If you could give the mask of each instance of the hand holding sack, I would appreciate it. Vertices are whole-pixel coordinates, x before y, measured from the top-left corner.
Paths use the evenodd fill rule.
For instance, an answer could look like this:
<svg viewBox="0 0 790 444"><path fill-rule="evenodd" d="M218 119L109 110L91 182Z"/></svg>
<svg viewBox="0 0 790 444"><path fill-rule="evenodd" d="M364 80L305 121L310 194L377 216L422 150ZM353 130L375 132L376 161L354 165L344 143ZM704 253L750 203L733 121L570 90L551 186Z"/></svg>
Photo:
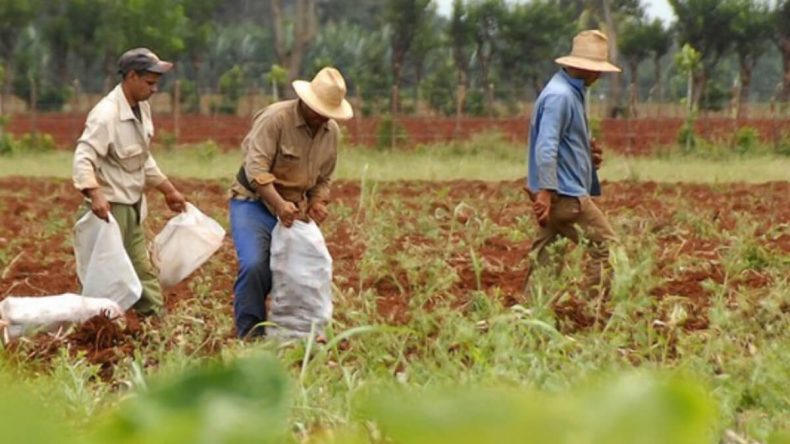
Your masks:
<svg viewBox="0 0 790 444"><path fill-rule="evenodd" d="M142 292L142 286L124 247L119 225L112 215L108 213L108 221L101 220L93 212L88 212L74 225L75 253L78 277L82 285L82 294L88 297L109 299L117 303L124 311L130 308L140 299Z"/></svg>
<svg viewBox="0 0 790 444"><path fill-rule="evenodd" d="M333 309L332 300L332 260L319 227L313 222L306 223L296 219L290 229L278 223L272 233L270 264L272 272L271 308L266 320L273 323L275 327L268 327L267 332L273 336L290 337L307 337L312 330L319 335L331 318Z"/></svg>
<svg viewBox="0 0 790 444"><path fill-rule="evenodd" d="M159 281L165 289L176 285L196 270L218 250L222 244L225 235L225 231L220 224L197 209L194 205L187 203L185 212L181 213L169 220L165 227L154 239L152 251L152 261L159 270Z"/></svg>

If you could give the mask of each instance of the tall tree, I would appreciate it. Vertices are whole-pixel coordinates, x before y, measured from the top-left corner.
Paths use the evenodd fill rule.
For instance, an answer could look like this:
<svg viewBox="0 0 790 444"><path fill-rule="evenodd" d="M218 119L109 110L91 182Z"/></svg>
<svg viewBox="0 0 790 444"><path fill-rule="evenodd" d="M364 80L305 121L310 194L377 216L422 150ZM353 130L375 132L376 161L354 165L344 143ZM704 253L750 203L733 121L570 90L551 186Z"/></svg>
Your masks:
<svg viewBox="0 0 790 444"><path fill-rule="evenodd" d="M641 62L650 55L650 43L652 30L648 23L641 19L634 18L625 22L621 27L620 34L620 38L618 42L620 53L627 62L630 80L629 103L629 117L636 117L636 103L638 99L637 85L638 83L638 68Z"/></svg>
<svg viewBox="0 0 790 444"><path fill-rule="evenodd" d="M711 75L722 57L732 47L731 30L733 21L738 12L737 0L668 0L678 19L676 23L677 36L681 46L687 43L702 55L701 69L694 71L694 92L693 103L698 106L705 91Z"/></svg>
<svg viewBox="0 0 790 444"><path fill-rule="evenodd" d="M384 18L385 22L390 28L392 87L390 107L392 114L398 113L400 109L399 99L402 71L406 56L410 49L416 33L425 17L430 0L387 0L385 7L385 13Z"/></svg>
<svg viewBox="0 0 790 444"><path fill-rule="evenodd" d="M221 4L221 0L182 0L187 21L186 31L184 37L186 59L191 63L193 71L194 78L197 85L196 92L199 98L200 88L202 82L201 75L202 69L211 39L216 36L216 26L214 18Z"/></svg>
<svg viewBox="0 0 790 444"><path fill-rule="evenodd" d="M577 0L570 3L578 3L577 10L581 7L582 11L578 21L582 28L590 28L599 27L607 36L609 51L609 58L616 63L619 59L619 48L618 41L619 29L618 25L632 18L641 19L644 15L644 9L640 0ZM609 115L615 115L621 104L621 73L612 73L607 80L610 86L609 103Z"/></svg>
<svg viewBox="0 0 790 444"><path fill-rule="evenodd" d="M574 28L566 9L558 8L553 0L538 0L527 3L515 5L503 22L503 45L501 51L500 63L503 71L503 77L511 79L513 86L518 90L532 87L536 96L543 87L542 82L556 67L553 61L558 55L566 52L569 43L568 36L573 34Z"/></svg>
<svg viewBox="0 0 790 444"><path fill-rule="evenodd" d="M772 18L767 5L753 0L739 0L738 11L732 23L732 36L734 43L734 49L737 56L740 68L739 74L740 90L737 105L736 118L740 119L748 117L748 104L752 74L759 59L767 49L773 32L771 25Z"/></svg>
<svg viewBox="0 0 790 444"><path fill-rule="evenodd" d="M782 55L783 65L783 75L781 100L786 105L790 100L790 0L779 0L779 1L773 13L774 23L775 41Z"/></svg>
<svg viewBox="0 0 790 444"><path fill-rule="evenodd" d="M663 102L663 97L661 60L669 51L672 46L673 40L673 32L671 27L665 27L661 20L657 18L648 24L650 30L648 34L650 37L647 44L652 54L654 70L654 82L653 93L658 102Z"/></svg>
<svg viewBox="0 0 790 444"><path fill-rule="evenodd" d="M414 39L408 57L414 70L414 98L415 108L420 107L421 97L421 87L422 81L425 75L425 70L430 60L430 54L442 45L442 41L444 24L440 16L437 15L435 4L431 3L425 12L424 17L416 31Z"/></svg>
<svg viewBox="0 0 790 444"><path fill-rule="evenodd" d="M463 114L465 107L466 94L469 87L469 68L474 40L471 20L463 0L454 0L451 19L448 30L449 38L452 48L452 55L457 74L456 111L456 130L460 129L459 128L460 119Z"/></svg>
<svg viewBox="0 0 790 444"><path fill-rule="evenodd" d="M13 80L13 74L15 70L14 61L14 52L20 37L23 31L34 19L39 7L38 0L0 0L0 34L0 61L3 65L5 75L3 79L4 83L2 93L0 97L0 113L2 113L7 100L11 93L11 89Z"/></svg>
<svg viewBox="0 0 790 444"><path fill-rule="evenodd" d="M177 58L185 49L184 36L186 32L187 20L180 0L104 0L98 13L100 17L100 24L95 36L100 45L105 73L105 89L109 88L117 72L116 61L123 52L133 47L148 47L161 57L169 59ZM153 15L151 11L158 11Z"/></svg>
<svg viewBox="0 0 790 444"><path fill-rule="evenodd" d="M288 11L288 2L281 0L271 0L271 17L274 36L274 48L278 63L287 70L289 83L299 76L303 58L318 31L318 24L316 10L316 0L294 0L289 16Z"/></svg>
<svg viewBox="0 0 790 444"><path fill-rule="evenodd" d="M469 4L470 21L473 25L476 48L475 52L480 72L480 80L481 86L485 92L485 109L489 115L493 112L494 90L490 76L492 64L501 38L503 23L507 14L507 10L503 0L476 0Z"/></svg>

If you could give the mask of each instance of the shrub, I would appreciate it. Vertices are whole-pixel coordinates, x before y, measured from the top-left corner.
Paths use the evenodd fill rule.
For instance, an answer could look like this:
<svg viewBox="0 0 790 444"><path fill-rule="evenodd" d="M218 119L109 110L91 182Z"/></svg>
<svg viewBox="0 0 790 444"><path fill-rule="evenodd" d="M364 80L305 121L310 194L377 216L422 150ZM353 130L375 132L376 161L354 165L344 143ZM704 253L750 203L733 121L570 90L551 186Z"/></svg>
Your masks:
<svg viewBox="0 0 790 444"><path fill-rule="evenodd" d="M754 127L745 126L738 129L733 136L733 147L738 154L746 154L754 151L758 146L760 142L758 132Z"/></svg>
<svg viewBox="0 0 790 444"><path fill-rule="evenodd" d="M392 147L400 147L408 143L408 136L403 126L396 122L389 116L383 116L378 125L376 138L377 142L376 147L380 149L388 149Z"/></svg>

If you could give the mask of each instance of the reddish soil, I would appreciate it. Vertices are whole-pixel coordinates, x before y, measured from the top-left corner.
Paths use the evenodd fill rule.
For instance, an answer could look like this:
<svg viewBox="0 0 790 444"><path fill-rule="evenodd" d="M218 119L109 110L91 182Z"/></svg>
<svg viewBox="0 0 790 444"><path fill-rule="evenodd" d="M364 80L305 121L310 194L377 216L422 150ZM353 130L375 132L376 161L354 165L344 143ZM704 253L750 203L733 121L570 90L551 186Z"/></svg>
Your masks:
<svg viewBox="0 0 790 444"><path fill-rule="evenodd" d="M521 143L527 140L529 121L528 116L517 116L510 118L479 118L467 117L458 122L453 118L429 117L401 117L396 120L406 133L408 145L468 139L470 135L486 131L498 131L514 142ZM684 122L681 118L645 118L632 120L618 119L606 119L602 121L602 141L606 148L618 153L643 154L654 152L659 146L676 143L678 132ZM180 120L180 130L179 143L194 143L212 140L226 148L237 148L250 128L250 117L224 116L183 115ZM39 114L34 120L28 115L14 115L8 125L8 130L18 136L25 133L35 131L52 135L57 145L64 148L72 148L84 126L85 114ZM696 123L696 133L705 138L725 140L740 127L747 126L755 128L762 139L771 143L784 135L790 134L790 120L752 119L736 122L730 119L718 118L701 118ZM371 117L361 117L342 124L348 136L349 143L373 146L377 144L380 119ZM174 121L171 115L160 115L155 118L158 133L174 133Z"/></svg>
<svg viewBox="0 0 790 444"><path fill-rule="evenodd" d="M722 263L728 249L727 238L733 236L742 214L750 214L757 223L753 228L759 247L771 255L790 256L790 182L755 185L734 184L713 186L618 182L604 184L606 194L597 202L615 223L616 230L633 236L642 233L656 237L659 245L655 255L658 284L650 291L659 303L665 299L682 301L688 313L685 329L706 329L710 294L705 283L727 283L729 289L746 294L772 284L772 275L758 266L728 277ZM364 231L367 221L357 213L361 191L358 182L338 182L333 189L334 201L351 209L350 216L329 222L324 229L334 261L335 283L343 292L363 288L375 290L381 322L408 323L412 290L428 281L423 269L406 270L393 258L397 253L435 249L439 255L448 239L462 240L470 230L479 230L487 223L502 227L514 226L528 214L529 206L519 193L521 181L496 183L473 181L380 183L377 193L377 209L408 208L400 224L414 224L415 211L434 216L439 232L438 241L417 229L390 241L385 253L389 275L375 279L364 277L359 268L366 250ZM38 296L78 291L70 229L80 197L67 181L20 178L0 178L0 255L0 300L10 295ZM448 291L435 296L452 301L450 305L464 311L478 285L490 295L496 287L502 304L522 303L529 240L513 241L499 234L486 237L475 249L479 265L477 271L470 256L448 256L445 261L457 277ZM140 337L139 323L135 317L127 317L124 327L100 317L87 322L63 339L41 334L34 349L24 349L29 356L44 356L66 343L71 351L83 351L91 362L101 364L104 377L112 373L112 364L131 351L129 338ZM202 210L222 221L227 217L225 189L216 182L176 180L176 185ZM231 316L232 289L236 268L235 252L229 237L213 259L225 271L209 276L211 289L228 297L223 309ZM587 301L572 295L557 301L555 313L573 328L584 328L595 321ZM165 292L168 311L177 312L183 304L202 303L193 295L189 280ZM160 230L169 214L158 196L150 196L151 217L147 223L149 234ZM710 225L716 240L685 219L691 214ZM437 301L429 298L421 307L429 310ZM336 307L336 316L343 318L343 307Z"/></svg>

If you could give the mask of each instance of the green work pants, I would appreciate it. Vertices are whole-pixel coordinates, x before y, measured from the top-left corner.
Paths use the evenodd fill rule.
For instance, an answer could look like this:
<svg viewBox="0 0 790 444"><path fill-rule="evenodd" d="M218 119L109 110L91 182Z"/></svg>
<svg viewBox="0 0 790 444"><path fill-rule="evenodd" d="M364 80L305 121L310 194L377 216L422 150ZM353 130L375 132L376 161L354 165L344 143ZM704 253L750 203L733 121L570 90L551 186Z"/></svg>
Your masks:
<svg viewBox="0 0 790 444"><path fill-rule="evenodd" d="M140 218L140 205L134 205L111 203L111 212L119 226L125 249L129 257L142 286L141 298L133 307L138 313L146 315L157 314L161 311L163 304L162 290L156 273L150 259L146 245L143 229ZM90 211L90 203L86 202L81 205L77 215L77 221Z"/></svg>

